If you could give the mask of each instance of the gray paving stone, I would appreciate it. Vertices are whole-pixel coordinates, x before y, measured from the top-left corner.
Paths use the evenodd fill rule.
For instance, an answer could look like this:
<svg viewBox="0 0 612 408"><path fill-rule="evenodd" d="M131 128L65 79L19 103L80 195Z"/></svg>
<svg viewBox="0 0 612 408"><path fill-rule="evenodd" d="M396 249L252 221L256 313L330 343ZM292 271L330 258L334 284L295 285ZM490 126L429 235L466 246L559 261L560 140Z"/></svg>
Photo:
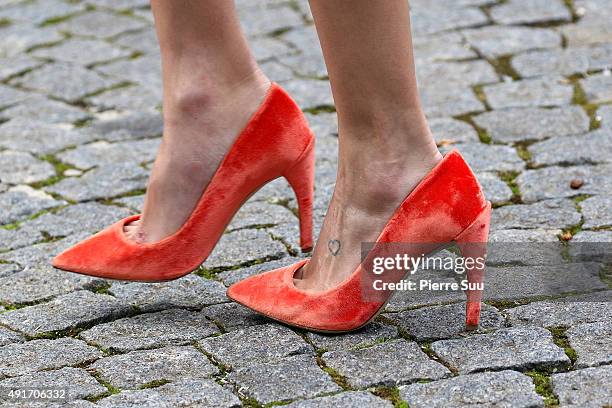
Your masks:
<svg viewBox="0 0 612 408"><path fill-rule="evenodd" d="M90 5L103 8L119 10L119 11L132 10L139 8L148 7L150 3L145 0L86 0L86 3Z"/></svg>
<svg viewBox="0 0 612 408"><path fill-rule="evenodd" d="M227 229L234 230L245 228L252 228L267 225L287 223L298 223L298 218L289 210L283 206L262 202L257 202L249 201L243 205L233 218Z"/></svg>
<svg viewBox="0 0 612 408"><path fill-rule="evenodd" d="M0 315L0 322L8 327L24 333L30 336L34 336L72 329L78 327L83 327L106 320L119 317L131 311L129 307L110 296L101 294L96 294L83 290L60 296L49 302L26 307L7 312Z"/></svg>
<svg viewBox="0 0 612 408"><path fill-rule="evenodd" d="M113 201L122 205L126 207L134 213L138 213L142 212L144 204L145 195L136 195L134 196L128 196L113 200Z"/></svg>
<svg viewBox="0 0 612 408"><path fill-rule="evenodd" d="M278 62L273 60L270 60L260 64L260 67L270 80L279 83L285 83L293 78L295 74L291 68Z"/></svg>
<svg viewBox="0 0 612 408"><path fill-rule="evenodd" d="M23 336L22 335L18 333L3 327L0 327L0 347L8 344L15 343L20 343L24 341L25 340Z"/></svg>
<svg viewBox="0 0 612 408"><path fill-rule="evenodd" d="M529 50L537 49L556 48L561 46L561 38L559 34L550 29L541 28L519 27L489 26L480 28L465 30L462 33L470 44L482 54L491 58L518 53Z"/></svg>
<svg viewBox="0 0 612 408"><path fill-rule="evenodd" d="M596 196L587 199L581 202L580 205L584 218L583 228L597 228L601 227L612 226L612 196Z"/></svg>
<svg viewBox="0 0 612 408"><path fill-rule="evenodd" d="M86 173L82 177L76 178L66 178L55 184L44 189L47 191L59 194L63 197L76 201L83 201L101 198L107 198L119 196L145 187L148 176L148 172L140 166L127 163L118 163L98 167Z"/></svg>
<svg viewBox="0 0 612 408"><path fill-rule="evenodd" d="M566 373L552 374L551 381L553 392L559 397L560 407L568 407L595 408L608 406L612 404L612 366L602 366L604 367L590 368Z"/></svg>
<svg viewBox="0 0 612 408"><path fill-rule="evenodd" d="M5 58L0 58L0 80L4 81L16 75L18 75L34 68L41 66L44 62L33 58L27 55L16 55L11 57Z"/></svg>
<svg viewBox="0 0 612 408"><path fill-rule="evenodd" d="M71 128L64 125L52 124L26 118L17 118L0 125L0 147L13 150L22 151L26 151L35 154L44 154L53 153L69 146L88 142L95 138L95 134L84 130Z"/></svg>
<svg viewBox="0 0 612 408"><path fill-rule="evenodd" d="M81 341L68 337L55 340L40 339L22 343L10 344L0 348L0 377L14 377L30 373L35 371L57 369L67 366L77 365L89 362L99 358L103 355L99 350Z"/></svg>
<svg viewBox="0 0 612 408"><path fill-rule="evenodd" d="M120 319L112 322L98 325L81 333L80 337L91 344L95 344L101 347L122 352L141 349L157 348L172 345L185 345L213 334L218 330L209 322L203 314L179 309L169 309L159 312L139 315L134 317Z"/></svg>
<svg viewBox="0 0 612 408"><path fill-rule="evenodd" d="M520 171L525 168L525 163L518 155L515 149L512 147L500 145L490 145L477 142L472 143L464 143L454 146L463 156L473 170L477 172L508 171ZM443 152L451 149L448 148L441 148Z"/></svg>
<svg viewBox="0 0 612 408"><path fill-rule="evenodd" d="M543 407L542 397L536 393L531 379L525 375L514 371L505 370L498 372L488 372L466 375L425 384L413 384L400 387L400 396L413 408L439 408L451 406L456 407L471 407L475 406L524 408Z"/></svg>
<svg viewBox="0 0 612 408"><path fill-rule="evenodd" d="M512 0L490 9L490 15L495 22L501 24L526 24L556 22L562 21L565 22L571 21L572 16L569 10L561 0Z"/></svg>
<svg viewBox="0 0 612 408"><path fill-rule="evenodd" d="M612 65L612 44L601 44L592 46L574 47L563 49L555 49L529 52L515 56L511 62L513 68L523 77L528 77L546 75L553 73L565 76L569 76L573 74L582 73L606 69Z"/></svg>
<svg viewBox="0 0 612 408"><path fill-rule="evenodd" d="M66 101L73 102L77 101L90 94L118 85L120 80L104 77L93 71L74 64L62 62L54 62L32 71L24 75L13 80L12 82L26 88L47 94Z"/></svg>
<svg viewBox="0 0 612 408"><path fill-rule="evenodd" d="M39 267L42 265L48 265L51 261L53 257L63 250L73 245L91 235L90 233L77 233L66 238L50 242L41 243L17 249L7 252L0 253L0 259L12 263L19 264L22 269L26 267Z"/></svg>
<svg viewBox="0 0 612 408"><path fill-rule="evenodd" d="M284 245L280 242L272 239L268 233L263 230L243 229L225 234L221 237L214 250L202 266L208 269L213 268L228 267L263 259L277 259L285 255L286 251Z"/></svg>
<svg viewBox="0 0 612 408"><path fill-rule="evenodd" d="M481 101L477 98L472 89L466 87L446 86L435 86L433 87L421 87L419 90L424 109L428 117L440 117L457 116L469 113L483 111L484 107Z"/></svg>
<svg viewBox="0 0 612 408"><path fill-rule="evenodd" d="M56 43L65 38L53 27L35 27L28 24L12 24L0 27L0 57L9 57L16 56L32 48L37 46Z"/></svg>
<svg viewBox="0 0 612 408"><path fill-rule="evenodd" d="M314 25L305 25L303 26L299 26L281 34L279 38L291 45L293 49L299 50L300 53L304 55L309 55L322 56L322 52L319 41L318 35Z"/></svg>
<svg viewBox="0 0 612 408"><path fill-rule="evenodd" d="M549 139L529 146L529 150L532 155L532 162L536 165L569 165L584 164L607 163L612 161L612 129L601 129L578 136Z"/></svg>
<svg viewBox="0 0 612 408"><path fill-rule="evenodd" d="M413 40L414 55L416 60L435 61L456 60L476 58L477 54L467 45L463 37L458 32L447 32L434 35L430 35L419 37L414 37Z"/></svg>
<svg viewBox="0 0 612 408"><path fill-rule="evenodd" d="M331 93L331 89L328 81L318 80L296 79L285 83L283 85L286 91L294 98L296 102L302 109L315 108L323 106L333 106L333 101Z"/></svg>
<svg viewBox="0 0 612 408"><path fill-rule="evenodd" d="M299 261L299 258L286 257L281 259L257 264L251 266L233 270L223 271L217 275L227 287L250 276L287 266Z"/></svg>
<svg viewBox="0 0 612 408"><path fill-rule="evenodd" d="M226 331L232 331L255 325L259 325L271 322L271 320L250 310L243 306L235 303L225 303L221 304L217 304L206 307L201 311L205 316L216 324L220 326Z"/></svg>
<svg viewBox="0 0 612 408"><path fill-rule="evenodd" d="M465 302L466 298L464 292L451 290L445 291L419 290L415 291L404 290L400 291L396 291L387 305L386 304L385 312L397 312L416 307L441 305L453 302ZM438 271L422 271L418 278L419 279L429 280L440 283L456 283L455 276L451 276L446 274L442 274Z"/></svg>
<svg viewBox="0 0 612 408"><path fill-rule="evenodd" d="M468 142L478 142L479 138L477 132L471 125L461 121L449 118L434 118L429 121L430 128L435 138L438 143L445 141L457 143Z"/></svg>
<svg viewBox="0 0 612 408"><path fill-rule="evenodd" d="M467 7L474 6L481 6L493 3L491 0L414 0L411 4L412 7L417 8L424 8L429 7L437 9L442 8L449 8L454 9Z"/></svg>
<svg viewBox="0 0 612 408"><path fill-rule="evenodd" d="M155 111L147 110L146 111L128 112L113 115L109 117L100 118L91 123L91 127L92 131L99 134L104 135L104 139L108 141L116 141L134 139L138 139L146 137L161 136L163 129L163 123L161 114Z"/></svg>
<svg viewBox="0 0 612 408"><path fill-rule="evenodd" d="M603 20L591 22L584 19L576 24L568 25L561 28L561 32L566 40L568 46L571 47L604 43L609 43L612 39L612 30L609 24ZM605 9L606 8L601 8L598 12Z"/></svg>
<svg viewBox="0 0 612 408"><path fill-rule="evenodd" d="M204 379L185 379L176 382L151 389L125 391L100 400L97 405L102 408L133 407L151 408L181 406L189 406L207 408L237 408L241 406L240 400L229 391L212 380Z"/></svg>
<svg viewBox="0 0 612 408"><path fill-rule="evenodd" d="M578 224L581 218L572 201L563 199L551 199L532 204L504 206L493 210L491 223L498 229L511 229L515 228L522 229L561 228L567 228Z"/></svg>
<svg viewBox="0 0 612 408"><path fill-rule="evenodd" d="M160 139L148 139L111 143L105 141L101 141L79 146L74 149L68 150L59 154L58 158L62 161L84 170L99 166L110 165L114 163L124 163L135 165L142 163L153 161L160 144Z"/></svg>
<svg viewBox="0 0 612 408"><path fill-rule="evenodd" d="M314 350L301 337L291 330L285 327L272 324L265 324L248 327L215 337L204 339L198 342L199 347L217 362L232 369L264 363L278 362L287 357L302 354L314 355Z"/></svg>
<svg viewBox="0 0 612 408"><path fill-rule="evenodd" d="M47 179L55 174L55 169L50 163L39 160L27 153L22 152L4 151L0 153L0 180L8 184L33 183Z"/></svg>
<svg viewBox="0 0 612 408"><path fill-rule="evenodd" d="M16 272L20 271L22 268L19 266L15 264L11 263L0 263L0 277L5 277Z"/></svg>
<svg viewBox="0 0 612 408"><path fill-rule="evenodd" d="M21 376L0 381L0 386L4 389L18 388L23 389L60 389L65 390L64 400L73 400L98 396L108 391L83 369L79 368L66 367L61 369L34 373L29 373Z"/></svg>
<svg viewBox="0 0 612 408"><path fill-rule="evenodd" d="M604 72L604 74L590 76L585 79L580 81L580 83L584 91L589 102L594 103L605 103L612 102L612 76L609 70Z"/></svg>
<svg viewBox="0 0 612 408"><path fill-rule="evenodd" d="M104 282L100 279L97 279L82 275L70 274L55 269L48 265L35 268L28 268L0 279L0 300L9 304L27 304L37 302L68 293L81 289L94 289L100 286Z"/></svg>
<svg viewBox="0 0 612 408"><path fill-rule="evenodd" d="M472 85L494 83L499 82L499 78L492 66L485 61L481 60L461 62L434 62L426 61L416 64L416 69L419 86L424 87L435 86L440 83L440 78L444 78L445 85L454 85L467 87Z"/></svg>
<svg viewBox="0 0 612 408"><path fill-rule="evenodd" d="M160 50L156 34L154 27L148 27L140 31L133 31L124 33L113 39L113 43L140 53L159 55Z"/></svg>
<svg viewBox="0 0 612 408"><path fill-rule="evenodd" d="M35 25L51 22L56 19L71 15L80 11L84 10L84 5L76 3L69 3L59 0L48 0L44 1L36 1L17 4L0 9L0 18L5 18L15 22L23 22Z"/></svg>
<svg viewBox="0 0 612 408"><path fill-rule="evenodd" d="M120 207L100 204L95 202L86 203L73 205L63 208L54 213L46 213L32 220L23 223L17 231L30 236L43 233L48 236L53 237L60 237L86 231L92 233L97 232L109 225L129 215L130 212Z"/></svg>
<svg viewBox="0 0 612 408"><path fill-rule="evenodd" d="M19 90L15 88L3 85L0 85L0 108L2 108L16 104L27 99L30 95L27 93Z"/></svg>
<svg viewBox="0 0 612 408"><path fill-rule="evenodd" d="M79 108L74 107L61 102L37 95L24 100L14 106L0 112L0 118L12 119L15 118L24 118L28 120L39 121L43 121L47 123L74 123L88 119L92 116L87 112Z"/></svg>
<svg viewBox="0 0 612 408"><path fill-rule="evenodd" d="M249 37L253 37L276 32L280 32L286 29L299 26L303 24L303 20L299 13L287 6L275 7L273 13L262 8L246 8L238 7L237 10L245 31Z"/></svg>
<svg viewBox="0 0 612 408"><path fill-rule="evenodd" d="M550 137L574 135L585 133L589 130L590 121L584 110L577 106L569 106L558 108L547 109L541 108L515 108L486 112L473 118L474 122L480 127L486 130L494 141L504 143L510 143L519 141L542 140Z"/></svg>
<svg viewBox="0 0 612 408"><path fill-rule="evenodd" d="M612 105L603 105L605 106L600 106L598 110L597 111L597 116L599 120L602 127L607 128L611 128L612 130Z"/></svg>
<svg viewBox="0 0 612 408"><path fill-rule="evenodd" d="M71 38L55 46L37 49L31 54L37 57L58 61L62 61L85 66L89 66L98 63L111 61L120 58L126 58L132 55L131 51L114 46L107 42L98 40L88 39ZM95 54L90 51L95 49Z"/></svg>
<svg viewBox="0 0 612 408"><path fill-rule="evenodd" d="M600 165L596 166L583 166L561 167L553 166L535 170L528 170L519 175L516 180L521 192L522 197L525 202L532 202L552 198L562 198L575 196L581 194L607 194L612 188L612 166L608 165ZM584 184L578 189L574 189L570 187L573 180L579 180Z"/></svg>
<svg viewBox="0 0 612 408"><path fill-rule="evenodd" d="M229 379L242 389L245 395L254 399L263 404L274 402L287 401L298 399L312 398L318 396L341 391L340 387L333 382L329 376L318 367L314 357L305 355L300 355L287 358L279 362L261 364L240 368L230 374Z"/></svg>
<svg viewBox="0 0 612 408"><path fill-rule="evenodd" d="M200 352L190 346L172 346L159 349L134 351L124 354L112 356L100 359L87 367L96 371L103 380L121 389L135 389L152 382L164 380L169 381L177 381L187 378L207 378L220 371Z"/></svg>
<svg viewBox="0 0 612 408"><path fill-rule="evenodd" d="M40 211L65 204L64 201L57 200L41 191L37 190L25 185L11 187L5 192L0 194L0 224L8 224L27 217Z"/></svg>
<svg viewBox="0 0 612 408"><path fill-rule="evenodd" d="M542 77L536 78L485 86L483 89L488 103L493 109L500 109L522 107L557 106L568 105L571 103L573 95L573 87L563 79L555 77Z"/></svg>
<svg viewBox="0 0 612 408"><path fill-rule="evenodd" d="M465 302L453 304L419 308L398 313L385 315L394 321L409 335L418 341L425 341L436 340L454 337L465 331ZM504 319L497 309L491 306L484 304L481 311L481 315L480 330L496 329L502 327L504 323Z"/></svg>
<svg viewBox="0 0 612 408"><path fill-rule="evenodd" d="M488 200L495 204L507 202L512 198L513 193L506 183L501 180L495 173L484 172L486 173L479 173L477 177L481 185Z"/></svg>
<svg viewBox="0 0 612 408"><path fill-rule="evenodd" d="M428 7L426 8L414 8L411 14L412 26L412 30L415 36L424 36L461 28L473 27L488 24L488 17L479 9L474 7L456 8L452 9L446 8L436 8Z"/></svg>
<svg viewBox="0 0 612 408"><path fill-rule="evenodd" d="M134 85L136 86L128 86L111 89L87 98L85 100L87 104L94 107L98 110L114 109L123 111L144 110L152 110L161 106L162 102L160 92L154 91L150 88L146 88Z"/></svg>
<svg viewBox="0 0 612 408"><path fill-rule="evenodd" d="M330 396L324 397L320 397L308 400L297 401L287 405L290 408L316 408L339 407L360 407L383 408L390 408L393 406L391 402L378 397L366 391L350 391Z"/></svg>
<svg viewBox="0 0 612 408"><path fill-rule="evenodd" d="M612 318L612 312L607 302L589 301L582 300L578 297L564 299L566 301L547 301L533 302L529 304L505 310L509 320L512 325L535 325L545 327L567 327L579 324L586 323L605 322Z"/></svg>
<svg viewBox="0 0 612 408"><path fill-rule="evenodd" d="M396 327L374 321L370 323L360 330L340 335L307 332L306 335L310 341L314 344L317 349L322 349L326 351L344 350L353 349L376 344L382 341L390 340L398 337L398 331Z"/></svg>
<svg viewBox="0 0 612 408"><path fill-rule="evenodd" d="M159 57L155 55L145 55L140 57L127 60L120 60L106 64L96 66L95 70L103 73L109 76L125 82L132 82L140 85L146 88L151 92L157 91L159 96L162 90L161 73L161 62Z"/></svg>
<svg viewBox="0 0 612 408"><path fill-rule="evenodd" d="M578 358L575 364L575 368L582 368L612 363L612 325L608 322L591 323L582 324L572 327L565 332L572 348L576 351Z"/></svg>
<svg viewBox="0 0 612 408"><path fill-rule="evenodd" d="M581 231L572 238L572 242L596 242L594 243L603 242L612 242L612 231Z"/></svg>
<svg viewBox="0 0 612 408"><path fill-rule="evenodd" d="M226 289L221 283L193 275L189 275L171 282L156 283L140 283L136 282L128 283L114 283L108 291L114 296L124 302L136 307L140 310L148 312L174 308L201 308L207 305L224 302L228 300L225 295Z"/></svg>
<svg viewBox="0 0 612 408"><path fill-rule="evenodd" d="M304 77L318 79L326 78L328 74L326 66L324 62L322 54L318 53L300 53L302 54L293 55L281 58L280 63L288 67L294 72Z"/></svg>
<svg viewBox="0 0 612 408"><path fill-rule="evenodd" d="M334 351L323 354L322 358L328 366L334 369L341 375L345 377L350 385L356 388L364 388L383 385L388 386L394 386L408 383L423 379L440 379L449 375L449 371L441 364L429 359L416 343L403 340L396 340L360 350L342 351Z"/></svg>
<svg viewBox="0 0 612 408"><path fill-rule="evenodd" d="M253 54L258 62L264 62L273 58L277 58L296 53L296 50L285 42L275 38L263 37L250 40L250 46Z"/></svg>
<svg viewBox="0 0 612 408"><path fill-rule="evenodd" d="M607 285L601 281L600 276L601 264L588 262L559 264L562 260L559 246L558 259L550 255L553 264L545 265L506 267L488 267L485 283L484 299L497 301L532 298L539 298L547 296L558 296L563 294L580 293L595 290L607 289ZM539 250L541 256L548 256L543 250ZM524 262L529 263L530 259Z"/></svg>
<svg viewBox="0 0 612 408"><path fill-rule="evenodd" d="M527 370L535 368L540 369L551 369L564 367L569 365L570 361L561 348L557 347L553 342L552 335L546 329L531 327L523 328L504 328L489 334L476 334L463 339L451 340L440 340L432 344L432 349L441 359L454 368L461 374L471 373L486 370L499 370L506 369Z"/></svg>
<svg viewBox="0 0 612 408"><path fill-rule="evenodd" d="M145 21L120 14L103 11L93 11L72 18L57 25L57 29L79 36L89 37L106 38L112 37L127 31L132 31L141 29L147 26Z"/></svg>

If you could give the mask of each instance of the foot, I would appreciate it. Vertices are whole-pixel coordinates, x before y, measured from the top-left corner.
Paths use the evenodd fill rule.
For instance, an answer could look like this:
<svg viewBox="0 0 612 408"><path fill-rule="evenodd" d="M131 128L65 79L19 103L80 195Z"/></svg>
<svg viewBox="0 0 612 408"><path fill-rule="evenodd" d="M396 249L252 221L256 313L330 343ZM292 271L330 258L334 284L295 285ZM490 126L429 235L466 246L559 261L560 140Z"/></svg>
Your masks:
<svg viewBox="0 0 612 408"><path fill-rule="evenodd" d="M125 226L125 233L131 239L139 243L156 242L176 232L187 220L224 157L245 125L261 104L270 86L270 81L262 74L258 73L239 84L224 86L202 92L189 90L178 95L171 95L164 102L164 135L150 177L141 218Z"/></svg>
<svg viewBox="0 0 612 408"><path fill-rule="evenodd" d="M330 202L324 223L310 261L294 276L294 283L298 288L308 291L321 291L335 287L353 273L361 261L361 243L366 242L375 242L392 215L405 198L442 158L430 134L423 138L432 141L405 151L394 146L372 154L372 139L360 138L351 136L351 142L343 144L344 151L340 153L338 176L334 193ZM357 162L365 165L355 166Z"/></svg>

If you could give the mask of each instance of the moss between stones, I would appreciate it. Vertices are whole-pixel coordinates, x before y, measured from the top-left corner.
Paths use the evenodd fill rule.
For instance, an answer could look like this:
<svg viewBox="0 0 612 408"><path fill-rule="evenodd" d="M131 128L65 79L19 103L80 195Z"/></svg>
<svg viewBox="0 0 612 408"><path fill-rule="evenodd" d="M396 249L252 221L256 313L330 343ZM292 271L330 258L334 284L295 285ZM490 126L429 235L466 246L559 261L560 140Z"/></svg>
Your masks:
<svg viewBox="0 0 612 408"><path fill-rule="evenodd" d="M547 408L557 407L559 405L559 401L553 392L552 385L551 386L550 374L541 372L535 370L524 372L527 376L531 377L537 393L543 397L545 406Z"/></svg>
<svg viewBox="0 0 612 408"><path fill-rule="evenodd" d="M486 94L485 94L483 89L483 85L476 85L472 88L476 97L482 102L488 112L492 110L486 99Z"/></svg>
<svg viewBox="0 0 612 408"><path fill-rule="evenodd" d="M378 387L370 391L371 393L379 397L387 400L391 402L395 408L409 408L408 403L402 400L400 396L399 389L396 387Z"/></svg>
<svg viewBox="0 0 612 408"><path fill-rule="evenodd" d="M315 107L304 109L303 112L315 115L322 113L333 113L337 112L335 106L331 105L323 105Z"/></svg>
<svg viewBox="0 0 612 408"><path fill-rule="evenodd" d="M516 179L520 173L516 171L503 171L498 173L498 175L502 181L504 181L512 191L512 196L510 201L515 204L521 204L523 203L520 190L518 184L516 183Z"/></svg>
<svg viewBox="0 0 612 408"><path fill-rule="evenodd" d="M495 70L500 76L505 77L509 77L515 80L520 80L521 78L520 76L514 68L511 63L513 56L511 55L505 55L499 57L496 59L487 60L493 66Z"/></svg>
<svg viewBox="0 0 612 408"><path fill-rule="evenodd" d="M572 364L576 362L577 356L576 351L572 348L566 335L567 327L554 327L549 329L553 337L553 341L558 347L562 348L567 356L571 360Z"/></svg>
<svg viewBox="0 0 612 408"><path fill-rule="evenodd" d="M108 391L93 397L85 398L87 400L94 403L104 398L114 394L118 394L121 390L105 380L101 376L98 372L92 370L88 372L101 384L101 385L105 387Z"/></svg>
<svg viewBox="0 0 612 408"><path fill-rule="evenodd" d="M161 379L159 380L155 380L144 384L139 387L139 389L147 389L156 388L164 385L170 383L170 381L165 379Z"/></svg>
<svg viewBox="0 0 612 408"><path fill-rule="evenodd" d="M479 138L480 142L487 144L492 144L492 138L489 134L485 129L478 126L474 121L471 114L465 114L463 115L459 115L454 117L454 119L467 123L475 129Z"/></svg>

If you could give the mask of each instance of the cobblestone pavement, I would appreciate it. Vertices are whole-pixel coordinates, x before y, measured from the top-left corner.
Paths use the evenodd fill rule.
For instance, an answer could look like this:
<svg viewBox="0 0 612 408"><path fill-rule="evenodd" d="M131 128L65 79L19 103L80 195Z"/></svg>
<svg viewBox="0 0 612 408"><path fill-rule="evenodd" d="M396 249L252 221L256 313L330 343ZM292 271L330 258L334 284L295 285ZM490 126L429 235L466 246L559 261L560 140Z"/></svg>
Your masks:
<svg viewBox="0 0 612 408"><path fill-rule="evenodd" d="M464 334L461 296L395 297L378 319L363 331L343 336L328 336L292 330L257 316L227 300L225 287L246 276L287 264L300 257L294 196L284 181L273 182L253 197L237 215L212 255L197 273L176 281L158 284L112 282L52 270L48 261L58 251L141 207L146 178L161 136L159 56L147 0L0 0L0 311L0 387L67 387L72 407L191 406L229 407L287 403L292 407L355 406L381 407L546 406L598 407L612 404L612 313L609 306L610 277L596 269L587 280L580 276L580 292L594 292L600 302L554 303L535 288L517 285L513 300L487 299L481 332ZM494 202L493 239L500 241L612 241L612 25L610 0L413 0L413 28L421 94L438 142L445 149L457 146L477 171L490 200ZM317 135L316 224L320 226L334 182L337 144L335 115L325 68L305 0L239 0L240 14L262 69L291 92L308 115ZM491 272L491 279L505 279L499 268ZM526 273L538 266L518 266Z"/></svg>

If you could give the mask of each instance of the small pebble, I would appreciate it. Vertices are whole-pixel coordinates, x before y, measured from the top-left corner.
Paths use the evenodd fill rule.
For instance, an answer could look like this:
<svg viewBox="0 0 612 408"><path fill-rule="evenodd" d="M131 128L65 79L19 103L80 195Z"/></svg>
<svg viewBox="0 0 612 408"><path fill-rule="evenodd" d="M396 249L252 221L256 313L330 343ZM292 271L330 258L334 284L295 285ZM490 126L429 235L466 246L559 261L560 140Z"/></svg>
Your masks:
<svg viewBox="0 0 612 408"><path fill-rule="evenodd" d="M584 183L583 180L579 179L572 179L570 183L570 187L573 189L578 189L582 187Z"/></svg>
<svg viewBox="0 0 612 408"><path fill-rule="evenodd" d="M75 169L68 169L64 171L63 174L66 177L76 177L82 175L82 171Z"/></svg>

